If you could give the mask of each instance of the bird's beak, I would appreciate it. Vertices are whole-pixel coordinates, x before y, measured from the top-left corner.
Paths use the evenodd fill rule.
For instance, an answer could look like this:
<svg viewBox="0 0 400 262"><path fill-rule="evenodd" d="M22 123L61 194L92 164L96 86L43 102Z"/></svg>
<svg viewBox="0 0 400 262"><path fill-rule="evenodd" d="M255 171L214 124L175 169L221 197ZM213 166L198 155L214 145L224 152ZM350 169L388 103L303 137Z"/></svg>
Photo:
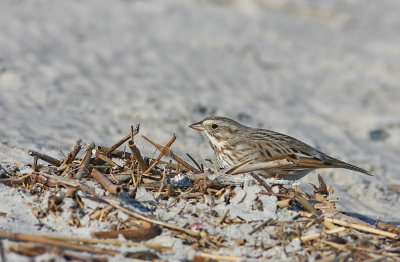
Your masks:
<svg viewBox="0 0 400 262"><path fill-rule="evenodd" d="M189 127L194 129L198 131L204 131L205 129L202 124L202 121L189 125Z"/></svg>

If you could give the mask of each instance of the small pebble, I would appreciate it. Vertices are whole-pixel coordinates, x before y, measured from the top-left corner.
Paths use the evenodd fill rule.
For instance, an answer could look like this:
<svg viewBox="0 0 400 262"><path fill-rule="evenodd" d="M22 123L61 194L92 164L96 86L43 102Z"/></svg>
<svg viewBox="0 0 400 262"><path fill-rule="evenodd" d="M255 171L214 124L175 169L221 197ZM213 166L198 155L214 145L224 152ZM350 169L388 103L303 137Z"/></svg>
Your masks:
<svg viewBox="0 0 400 262"><path fill-rule="evenodd" d="M193 186L193 182L185 175L181 173L180 173L171 179L170 180L170 185L171 183L173 187L178 188L185 187L189 187Z"/></svg>

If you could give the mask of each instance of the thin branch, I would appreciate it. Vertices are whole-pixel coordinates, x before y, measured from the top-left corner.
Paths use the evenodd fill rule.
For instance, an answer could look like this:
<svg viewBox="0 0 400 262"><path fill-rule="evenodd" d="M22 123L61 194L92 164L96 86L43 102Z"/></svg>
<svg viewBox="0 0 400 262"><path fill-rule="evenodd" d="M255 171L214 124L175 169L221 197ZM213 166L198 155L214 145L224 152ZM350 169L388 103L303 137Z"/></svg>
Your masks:
<svg viewBox="0 0 400 262"><path fill-rule="evenodd" d="M188 153L185 154L192 160L192 161L196 166L198 169L199 170L202 172L205 171L203 169L192 156Z"/></svg>
<svg viewBox="0 0 400 262"><path fill-rule="evenodd" d="M251 176L262 186L270 193L274 193L269 185L256 174L252 172L251 171Z"/></svg>
<svg viewBox="0 0 400 262"><path fill-rule="evenodd" d="M166 145L167 146L162 147L161 151L158 157L157 158L151 165L144 173L149 173L158 163L164 155L167 150L169 150L169 147L173 144L176 139L176 137L174 134L173 136Z"/></svg>
<svg viewBox="0 0 400 262"><path fill-rule="evenodd" d="M110 154L112 152L116 149L121 145L127 141L133 136L139 133L140 125L141 124L138 124L132 134L130 133L118 142L112 146L105 152L103 153L106 155Z"/></svg>
<svg viewBox="0 0 400 262"><path fill-rule="evenodd" d="M200 173L200 171L195 168L174 154L173 154L171 150L167 148L164 153L167 156L173 159L177 162L182 165L189 170L195 173ZM161 151L164 147L161 145L156 143L144 136L142 136L143 138Z"/></svg>

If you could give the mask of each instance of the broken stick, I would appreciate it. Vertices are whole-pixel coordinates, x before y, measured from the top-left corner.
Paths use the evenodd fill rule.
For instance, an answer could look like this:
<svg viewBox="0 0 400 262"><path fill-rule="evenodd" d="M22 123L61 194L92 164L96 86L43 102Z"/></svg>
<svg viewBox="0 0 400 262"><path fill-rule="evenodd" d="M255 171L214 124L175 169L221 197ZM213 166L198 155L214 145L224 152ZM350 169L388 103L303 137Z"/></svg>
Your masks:
<svg viewBox="0 0 400 262"><path fill-rule="evenodd" d="M194 173L200 173L200 171L195 168L179 157L172 153L172 151L168 148L166 148L164 154L169 157L173 159L180 164L186 168ZM154 146L158 148L160 151L163 150L164 147L163 146L159 144L154 142L148 138L144 136L142 136L143 138Z"/></svg>
<svg viewBox="0 0 400 262"><path fill-rule="evenodd" d="M93 150L95 146L93 142L86 147L86 151L85 155L83 159L76 175L76 177L79 181L80 180L82 179L84 175L88 173L88 167L92 154L92 150Z"/></svg>
<svg viewBox="0 0 400 262"><path fill-rule="evenodd" d="M122 190L121 186L116 185L114 184L106 177L96 169L93 169L91 174L93 178L94 178L108 191L114 194L119 194Z"/></svg>

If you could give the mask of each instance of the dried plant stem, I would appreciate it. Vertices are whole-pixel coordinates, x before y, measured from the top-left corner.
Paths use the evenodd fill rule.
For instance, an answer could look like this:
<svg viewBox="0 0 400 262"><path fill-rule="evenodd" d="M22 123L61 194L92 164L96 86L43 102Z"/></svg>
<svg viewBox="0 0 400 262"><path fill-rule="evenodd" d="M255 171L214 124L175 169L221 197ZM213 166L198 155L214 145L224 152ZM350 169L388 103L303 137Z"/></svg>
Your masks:
<svg viewBox="0 0 400 262"><path fill-rule="evenodd" d="M163 226L167 228L175 230L186 233L187 234L194 237L199 237L200 233L199 232L184 228L174 225L161 221L155 219L149 218L143 215L138 214L132 211L117 204L110 202L109 201L109 205L121 210L130 215L136 218L138 218L146 221L152 223Z"/></svg>
<svg viewBox="0 0 400 262"><path fill-rule="evenodd" d="M0 183L2 183L6 185L22 185L24 183L23 179L17 179L3 178L5 179L0 179Z"/></svg>
<svg viewBox="0 0 400 262"><path fill-rule="evenodd" d="M99 150L95 149L94 150L93 148L92 153L95 157L100 159L112 166L113 166L113 167L117 165L117 164L105 155L100 152Z"/></svg>
<svg viewBox="0 0 400 262"><path fill-rule="evenodd" d="M92 150L93 150L95 146L93 142L86 147L86 151L85 155L83 159L76 175L76 177L79 181L80 180L82 179L84 175L88 173L88 167L92 154Z"/></svg>
<svg viewBox="0 0 400 262"><path fill-rule="evenodd" d="M61 161L60 166L66 165L70 163L74 160L81 149L82 148L81 144L82 140L80 137L76 142L71 152L66 156L65 156L63 160Z"/></svg>
<svg viewBox="0 0 400 262"><path fill-rule="evenodd" d="M104 152L106 156L107 155L113 152L114 150L127 141L135 135L139 133L140 125L139 123L134 130L118 142L109 148Z"/></svg>
<svg viewBox="0 0 400 262"><path fill-rule="evenodd" d="M163 175L161 180L160 182L160 186L158 192L162 192L164 188L164 184L166 179L166 170L164 166L164 168Z"/></svg>
<svg viewBox="0 0 400 262"><path fill-rule="evenodd" d="M378 221L376 225L379 229L387 231L395 232L399 234L400 234L400 227L395 225L390 224Z"/></svg>
<svg viewBox="0 0 400 262"><path fill-rule="evenodd" d="M33 150L29 150L28 153L29 155L42 160L55 166L59 166L61 162L61 161L57 159L47 155L37 152Z"/></svg>
<svg viewBox="0 0 400 262"><path fill-rule="evenodd" d="M262 186L270 193L274 193L271 188L272 187L268 186L269 185L257 175L255 173L251 172L251 176Z"/></svg>
<svg viewBox="0 0 400 262"><path fill-rule="evenodd" d="M189 170L197 174L198 173L200 173L201 172L174 154L172 152L170 149L166 149L164 153L167 156L173 159L180 164ZM161 145L156 143L144 136L142 136L143 138L161 151L164 147Z"/></svg>
<svg viewBox="0 0 400 262"><path fill-rule="evenodd" d="M24 234L14 233L4 231L0 231L0 237L17 240L23 241L27 241L37 243L46 244L54 246L66 248L75 250L84 251L92 253L104 254L109 255L116 255L120 253L119 251L90 246L85 245L66 242L62 240L53 239L48 237L37 235Z"/></svg>
<svg viewBox="0 0 400 262"><path fill-rule="evenodd" d="M279 193L269 192L260 192L260 194L272 196L275 196L281 198L288 199L292 199L293 197L292 195L288 195Z"/></svg>
<svg viewBox="0 0 400 262"><path fill-rule="evenodd" d="M23 162L17 160L1 152L0 151L0 156L1 156L7 159L12 161L16 164L21 166L22 164L23 166Z"/></svg>
<svg viewBox="0 0 400 262"><path fill-rule="evenodd" d="M337 227L320 233L318 233L309 235L298 238L296 239L300 239L303 242L309 241L321 238L321 236L326 235L339 233L343 232L347 230L345 227Z"/></svg>
<svg viewBox="0 0 400 262"><path fill-rule="evenodd" d="M225 220L227 216L230 211L230 209L229 209L227 210L226 210L224 214L219 218L217 223L218 225L222 224Z"/></svg>
<svg viewBox="0 0 400 262"><path fill-rule="evenodd" d="M366 232L383 236L395 239L399 238L399 234L392 233L385 231L362 225L351 223L344 221L332 218L326 218L324 219L335 224L356 229L362 231Z"/></svg>
<svg viewBox="0 0 400 262"><path fill-rule="evenodd" d="M306 210L315 215L320 216L321 214L321 212L314 208L311 203L300 194L301 193L295 192L295 198Z"/></svg>
<svg viewBox="0 0 400 262"><path fill-rule="evenodd" d="M147 170L148 169L147 165L144 160L138 148L137 148L132 140L131 139L128 143L128 145L132 153L132 156L133 160L136 160L139 166L139 167L143 172Z"/></svg>
<svg viewBox="0 0 400 262"><path fill-rule="evenodd" d="M115 194L119 194L122 190L121 186L119 186L114 184L106 177L96 169L93 169L91 174L93 178L101 184L105 189L111 193Z"/></svg>
<svg viewBox="0 0 400 262"><path fill-rule="evenodd" d="M85 238L68 237L56 236L43 236L51 239L63 241L70 241L87 243L92 244L101 244L119 246L123 245L135 247L145 247L155 249L155 250L166 251L172 250L172 247L164 246L160 244L156 243L138 243L130 241L113 240L107 239Z"/></svg>
<svg viewBox="0 0 400 262"><path fill-rule="evenodd" d="M31 174L41 178L42 180L48 184L52 183L55 187L60 185L66 187L72 187L80 189L93 195L97 195L92 190L78 181L74 179L71 179L64 177L52 175L49 175L45 173L41 172L37 172L35 173Z"/></svg>
<svg viewBox="0 0 400 262"><path fill-rule="evenodd" d="M188 153L185 154L192 160L192 161L196 166L198 169L199 170L202 172L203 172L203 169L192 156Z"/></svg>
<svg viewBox="0 0 400 262"><path fill-rule="evenodd" d="M107 206L103 208L96 211L92 214L90 215L90 219L95 220L95 219L100 221L104 220L102 219L107 216L109 212L111 212L113 209L113 207L109 206Z"/></svg>
<svg viewBox="0 0 400 262"><path fill-rule="evenodd" d="M176 137L174 134L173 136L166 145L159 151L161 151L158 157L157 158L151 165L144 173L149 173L158 163L164 155L167 149L168 151L170 147L173 144L176 139Z"/></svg>
<svg viewBox="0 0 400 262"><path fill-rule="evenodd" d="M199 256L204 258L208 258L214 260L218 260L234 261L238 261L244 258L234 256L218 255L207 253L202 252Z"/></svg>

